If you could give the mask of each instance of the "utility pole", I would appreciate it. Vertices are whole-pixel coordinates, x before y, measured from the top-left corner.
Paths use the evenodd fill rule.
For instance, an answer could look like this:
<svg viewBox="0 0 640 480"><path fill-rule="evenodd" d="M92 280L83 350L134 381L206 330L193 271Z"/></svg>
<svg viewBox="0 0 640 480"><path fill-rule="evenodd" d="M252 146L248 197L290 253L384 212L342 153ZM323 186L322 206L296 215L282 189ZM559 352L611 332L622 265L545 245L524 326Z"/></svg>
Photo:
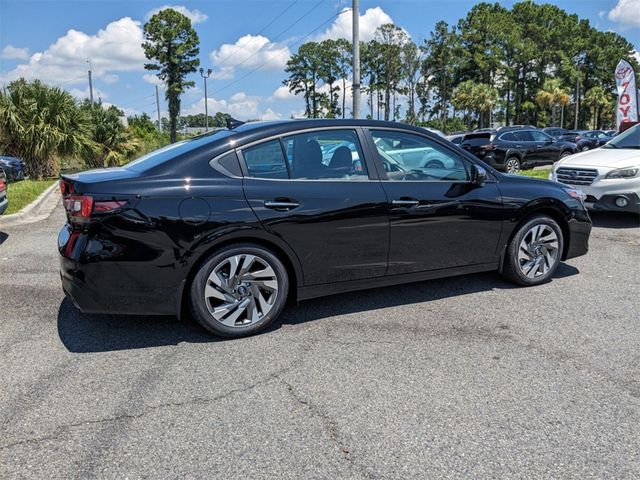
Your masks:
<svg viewBox="0 0 640 480"><path fill-rule="evenodd" d="M352 85L353 107L352 112L353 118L360 118L360 60L359 37L359 0L352 0L352 31L353 53L353 78Z"/></svg>
<svg viewBox="0 0 640 480"><path fill-rule="evenodd" d="M155 88L156 97L157 111L157 115L158 129L161 133L162 132L161 119L160 105L159 96L159 92L158 85L156 85Z"/></svg>
<svg viewBox="0 0 640 480"><path fill-rule="evenodd" d="M205 109L205 130L207 133L209 129L208 118L208 107L207 84L207 80L212 73L212 69L207 69L206 74L203 68L200 68L199 71L201 76L204 80L204 87Z"/></svg>
<svg viewBox="0 0 640 480"><path fill-rule="evenodd" d="M91 59L87 57L87 63L89 63L88 78L89 84L90 102L93 107L94 101L93 97L92 76L92 68Z"/></svg>
<svg viewBox="0 0 640 480"><path fill-rule="evenodd" d="M576 88L575 109L574 130L577 130L578 128L579 105L579 73L577 75L576 84Z"/></svg>

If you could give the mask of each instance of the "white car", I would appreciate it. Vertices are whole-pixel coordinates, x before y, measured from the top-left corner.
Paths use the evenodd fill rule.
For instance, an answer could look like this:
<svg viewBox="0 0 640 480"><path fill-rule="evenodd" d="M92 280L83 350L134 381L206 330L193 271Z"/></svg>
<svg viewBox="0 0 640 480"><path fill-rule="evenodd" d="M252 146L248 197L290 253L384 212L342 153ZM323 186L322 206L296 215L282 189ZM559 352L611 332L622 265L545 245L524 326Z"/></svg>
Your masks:
<svg viewBox="0 0 640 480"><path fill-rule="evenodd" d="M587 208L594 210L621 211L632 212L640 214L640 123L615 137L602 147L572 155L555 162L548 179L580 188L586 195L585 204Z"/></svg>

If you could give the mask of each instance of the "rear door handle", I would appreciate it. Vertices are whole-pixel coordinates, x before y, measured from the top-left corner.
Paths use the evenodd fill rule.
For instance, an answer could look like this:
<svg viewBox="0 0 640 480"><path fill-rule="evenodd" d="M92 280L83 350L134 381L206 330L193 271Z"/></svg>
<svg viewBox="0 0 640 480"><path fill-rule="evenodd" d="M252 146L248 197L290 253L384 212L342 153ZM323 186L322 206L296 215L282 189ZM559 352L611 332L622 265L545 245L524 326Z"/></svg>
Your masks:
<svg viewBox="0 0 640 480"><path fill-rule="evenodd" d="M276 210L290 210L299 207L299 203L295 201L285 201L274 200L270 201L264 201L264 207Z"/></svg>
<svg viewBox="0 0 640 480"><path fill-rule="evenodd" d="M410 207L419 205L419 201L416 199L396 199L392 200L392 205L397 206Z"/></svg>

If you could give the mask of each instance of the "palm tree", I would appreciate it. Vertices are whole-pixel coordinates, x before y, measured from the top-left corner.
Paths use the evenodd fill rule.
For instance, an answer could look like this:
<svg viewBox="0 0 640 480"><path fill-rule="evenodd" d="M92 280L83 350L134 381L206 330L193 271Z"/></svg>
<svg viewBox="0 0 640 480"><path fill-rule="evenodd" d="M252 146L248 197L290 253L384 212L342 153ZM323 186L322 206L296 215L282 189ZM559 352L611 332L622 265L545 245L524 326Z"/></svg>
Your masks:
<svg viewBox="0 0 640 480"><path fill-rule="evenodd" d="M86 159L88 166L96 168L122 165L132 159L138 151L141 143L131 130L125 128L120 119L122 112L113 105L106 109L100 104L93 106L87 101L82 108L89 111L93 126L92 138L98 147L94 154Z"/></svg>
<svg viewBox="0 0 640 480"><path fill-rule="evenodd" d="M612 101L610 97L602 86L594 86L585 93L585 103L592 108L593 114L593 130L597 129L598 125L599 115L601 108L607 107Z"/></svg>
<svg viewBox="0 0 640 480"><path fill-rule="evenodd" d="M542 88L537 93L535 99L537 104L542 108L548 107L551 109L552 117L552 126L556 126L556 110L559 105L563 107L569 104L570 99L569 95L562 84L560 79L553 78L545 80Z"/></svg>
<svg viewBox="0 0 640 480"><path fill-rule="evenodd" d="M73 156L82 157L92 154L96 149L96 145L91 139L89 118L78 106L76 100L67 92L59 88L46 85L37 80L31 82L21 79L11 83L0 92L0 146L5 152L22 158L25 162L28 175L36 178L53 177L59 174L61 156Z"/></svg>
<svg viewBox="0 0 640 480"><path fill-rule="evenodd" d="M461 83L452 91L451 102L456 109L461 110L465 113L467 128L471 130L471 111L475 109L476 104L474 96L475 95L476 85L473 81L468 80Z"/></svg>
<svg viewBox="0 0 640 480"><path fill-rule="evenodd" d="M486 117L487 113L492 111L498 101L499 97L498 91L494 88L487 84L482 83L476 85L474 89L474 99L475 107L479 114L480 128L484 127L483 117ZM489 124L491 121L489 118Z"/></svg>

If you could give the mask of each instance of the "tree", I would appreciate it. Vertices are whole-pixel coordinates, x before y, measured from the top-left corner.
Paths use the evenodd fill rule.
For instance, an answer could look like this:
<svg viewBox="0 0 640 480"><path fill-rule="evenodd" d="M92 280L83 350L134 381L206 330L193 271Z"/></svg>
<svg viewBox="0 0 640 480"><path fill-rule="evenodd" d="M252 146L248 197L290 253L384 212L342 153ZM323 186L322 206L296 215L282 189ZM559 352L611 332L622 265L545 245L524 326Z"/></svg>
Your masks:
<svg viewBox="0 0 640 480"><path fill-rule="evenodd" d="M395 119L395 105L392 106L391 97L398 91L398 87L402 77L402 48L410 41L406 32L399 27L393 24L383 24L376 29L374 37L379 46L382 61L379 63L380 68L377 74L380 83L384 92L384 102L385 110L384 119L388 121L392 111Z"/></svg>
<svg viewBox="0 0 640 480"><path fill-rule="evenodd" d="M585 93L585 102L592 110L593 129L597 129L599 124L599 113L601 109L606 107L613 103L610 97L602 86L594 86Z"/></svg>
<svg viewBox="0 0 640 480"><path fill-rule="evenodd" d="M415 124L417 120L417 113L415 103L420 77L421 53L415 43L411 42L407 42L402 48L402 78L404 85L403 89L407 96L407 106L405 119L408 123Z"/></svg>
<svg viewBox="0 0 640 480"><path fill-rule="evenodd" d="M284 71L289 74L289 78L282 83L289 87L289 91L295 94L303 94L305 102L305 115L309 118L318 118L320 113L320 108L327 94L318 91L319 84L321 81L323 73L323 57L321 53L321 48L317 42L308 42L300 46L298 53L291 56Z"/></svg>
<svg viewBox="0 0 640 480"><path fill-rule="evenodd" d="M168 8L162 10L153 16L144 26L145 41L142 45L146 58L151 61L145 65L145 69L159 72L156 76L166 84L166 98L168 102L171 143L176 141L177 120L180 112L180 97L184 90L195 85L193 81L184 80L188 74L195 72L200 63L197 57L199 53L199 39L188 18L175 10Z"/></svg>
<svg viewBox="0 0 640 480"><path fill-rule="evenodd" d="M0 92L0 146L5 153L22 158L25 162L28 175L35 178L55 177L60 173L60 156L76 156L81 157L94 154L97 148L91 137L90 120L86 112L80 109L75 99L67 92L59 88L46 85L37 80L31 82L21 79L11 83Z"/></svg>
<svg viewBox="0 0 640 480"><path fill-rule="evenodd" d="M545 82L542 88L537 93L535 97L536 103L543 108L550 108L552 113L552 126L556 126L556 110L558 106L568 106L570 98L566 90L562 86L560 78L548 78Z"/></svg>
<svg viewBox="0 0 640 480"><path fill-rule="evenodd" d="M484 124L483 117L494 108L498 100L498 91L489 85L481 83L476 83L471 80L468 80L458 85L454 90L452 94L452 103L456 108L466 112L467 120L467 128L471 130L471 112L476 112L478 116L479 127L482 128Z"/></svg>
<svg viewBox="0 0 640 480"><path fill-rule="evenodd" d="M453 91L451 100L456 109L461 110L465 113L467 129L471 130L471 125L472 121L471 117L471 113L475 108L475 97L474 99L476 84L471 80L467 80L467 81L460 83Z"/></svg>
<svg viewBox="0 0 640 480"><path fill-rule="evenodd" d="M338 54L337 63L337 72L338 76L341 80L342 86L342 109L341 107L342 118L345 118L346 112L346 103L347 81L352 74L352 43L345 39L341 38L336 41L336 45Z"/></svg>
<svg viewBox="0 0 640 480"><path fill-rule="evenodd" d="M132 159L138 151L141 143L132 130L127 129L121 121L122 113L118 108L112 105L105 109L100 103L92 105L87 99L81 108L86 111L91 120L92 132L92 139L97 146L92 155L84 157L86 165L92 168L118 166L126 163Z"/></svg>

